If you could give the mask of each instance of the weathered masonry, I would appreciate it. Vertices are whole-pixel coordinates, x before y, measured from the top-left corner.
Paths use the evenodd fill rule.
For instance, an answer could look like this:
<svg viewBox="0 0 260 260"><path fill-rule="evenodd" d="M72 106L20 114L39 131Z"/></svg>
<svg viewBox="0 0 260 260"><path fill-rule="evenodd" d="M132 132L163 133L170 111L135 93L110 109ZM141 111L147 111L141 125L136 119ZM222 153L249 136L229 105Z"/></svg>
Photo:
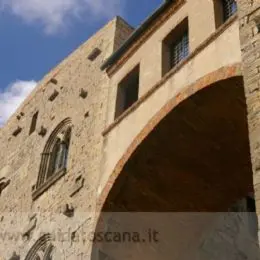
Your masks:
<svg viewBox="0 0 260 260"><path fill-rule="evenodd" d="M136 30L119 17L114 18L42 79L36 88L0 130L0 257L7 260L12 259L38 260L43 259L80 259L103 260L108 259L196 259L200 260L227 259L260 259L258 234L259 198L259 164L260 158L259 133L260 121L259 114L260 104L259 100L260 60L259 50L260 32L260 2L248 0L169 0L164 2ZM143 240L143 235L148 235L148 240Z"/></svg>

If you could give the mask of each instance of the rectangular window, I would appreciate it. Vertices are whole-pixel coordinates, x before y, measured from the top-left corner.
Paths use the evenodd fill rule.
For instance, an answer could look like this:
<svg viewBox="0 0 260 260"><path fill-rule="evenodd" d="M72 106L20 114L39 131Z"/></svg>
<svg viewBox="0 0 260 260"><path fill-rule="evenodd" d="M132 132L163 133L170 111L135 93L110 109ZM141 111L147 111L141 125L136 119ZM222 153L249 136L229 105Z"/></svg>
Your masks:
<svg viewBox="0 0 260 260"><path fill-rule="evenodd" d="M189 37L188 22L188 18L185 18L177 27L173 29L167 37L163 40L162 51L162 76L178 64L183 60L189 55Z"/></svg>
<svg viewBox="0 0 260 260"><path fill-rule="evenodd" d="M119 84L118 87L116 104L115 119L119 116L126 110L134 103L138 100L139 86L139 73L140 69L138 64Z"/></svg>
<svg viewBox="0 0 260 260"><path fill-rule="evenodd" d="M33 115L30 128L29 135L33 133L35 131L37 123L38 115L38 111Z"/></svg>
<svg viewBox="0 0 260 260"><path fill-rule="evenodd" d="M216 28L217 28L223 24L226 21L233 15L236 13L237 9L237 4L236 0L214 0L215 19Z"/></svg>
<svg viewBox="0 0 260 260"><path fill-rule="evenodd" d="M188 36L188 31L185 31L181 37L175 42L170 46L170 51L171 56L170 59L171 67L174 67L180 62L188 56L189 52L189 48L188 43L189 45Z"/></svg>
<svg viewBox="0 0 260 260"><path fill-rule="evenodd" d="M236 0L222 0L223 4L223 11L224 21L228 20L237 10L237 5Z"/></svg>

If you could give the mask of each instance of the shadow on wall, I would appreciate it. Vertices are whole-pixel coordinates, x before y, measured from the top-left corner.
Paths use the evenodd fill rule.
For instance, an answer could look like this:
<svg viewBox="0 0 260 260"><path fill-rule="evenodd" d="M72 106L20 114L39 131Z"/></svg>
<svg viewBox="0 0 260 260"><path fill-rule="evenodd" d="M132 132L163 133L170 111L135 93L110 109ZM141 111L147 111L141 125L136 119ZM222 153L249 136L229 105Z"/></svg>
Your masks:
<svg viewBox="0 0 260 260"><path fill-rule="evenodd" d="M93 246L92 259L208 259L258 259L257 222L255 212L247 213L255 210L252 206L252 200L245 199L253 189L253 183L249 147L246 106L242 77L235 77L226 80L220 81L200 91L183 102L171 111L142 142L125 165L111 190L103 207L96 231L96 239Z"/></svg>

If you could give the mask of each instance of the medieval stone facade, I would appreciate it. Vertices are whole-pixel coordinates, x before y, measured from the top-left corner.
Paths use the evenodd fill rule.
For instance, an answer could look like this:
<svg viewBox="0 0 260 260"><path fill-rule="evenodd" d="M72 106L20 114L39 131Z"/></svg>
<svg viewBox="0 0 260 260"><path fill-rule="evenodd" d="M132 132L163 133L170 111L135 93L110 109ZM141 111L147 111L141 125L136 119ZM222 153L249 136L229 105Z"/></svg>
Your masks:
<svg viewBox="0 0 260 260"><path fill-rule="evenodd" d="M241 0L170 0L164 2L136 31L120 17L113 19L43 78L36 88L0 130L0 259L116 259L259 259L258 244L259 186L258 103L259 81L259 1ZM119 238L127 229L134 234L133 240L125 247L120 239L111 244L114 227ZM149 242L137 238L141 234L149 234ZM151 233L159 235L151 240Z"/></svg>
<svg viewBox="0 0 260 260"><path fill-rule="evenodd" d="M66 212L73 208L80 216L80 222L71 226L71 233L80 229L84 225L93 226L91 212L95 211L96 197L96 189L99 177L103 141L100 132L105 126L105 113L107 105L108 77L99 68L104 61L133 30L120 18L115 18L80 47L46 76L13 116L1 130L1 153L0 157L1 173L1 210L2 216L1 229L6 231L7 236L15 236L1 240L1 256L5 259L9 259L15 251L23 260L36 241L46 232L46 227L50 227L51 218L61 225L59 228L60 232L68 231L67 226L72 219L66 216ZM61 171L54 174L52 179L46 177L52 150L58 137L62 139L63 130L70 130L69 151L66 166L60 165ZM85 259L87 251L81 251L69 245L65 251L61 253L69 259ZM99 50L97 57L90 57L94 50ZM21 237L16 242L15 238L18 233ZM41 172L43 180L39 181ZM52 212L50 217L46 212ZM33 118L37 112L37 119ZM25 259L37 259L31 257ZM33 119L37 121L33 124Z"/></svg>

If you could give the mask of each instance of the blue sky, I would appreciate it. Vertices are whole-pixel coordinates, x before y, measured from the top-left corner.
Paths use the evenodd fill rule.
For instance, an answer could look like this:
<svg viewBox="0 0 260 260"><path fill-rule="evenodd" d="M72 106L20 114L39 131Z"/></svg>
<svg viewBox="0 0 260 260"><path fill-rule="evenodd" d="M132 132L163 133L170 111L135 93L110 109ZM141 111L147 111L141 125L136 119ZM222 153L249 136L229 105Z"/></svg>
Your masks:
<svg viewBox="0 0 260 260"><path fill-rule="evenodd" d="M52 68L107 22L116 15L120 15L132 25L137 26L156 8L164 1L162 0L43 0L0 0L0 110L0 125L3 124L35 86L38 81Z"/></svg>

